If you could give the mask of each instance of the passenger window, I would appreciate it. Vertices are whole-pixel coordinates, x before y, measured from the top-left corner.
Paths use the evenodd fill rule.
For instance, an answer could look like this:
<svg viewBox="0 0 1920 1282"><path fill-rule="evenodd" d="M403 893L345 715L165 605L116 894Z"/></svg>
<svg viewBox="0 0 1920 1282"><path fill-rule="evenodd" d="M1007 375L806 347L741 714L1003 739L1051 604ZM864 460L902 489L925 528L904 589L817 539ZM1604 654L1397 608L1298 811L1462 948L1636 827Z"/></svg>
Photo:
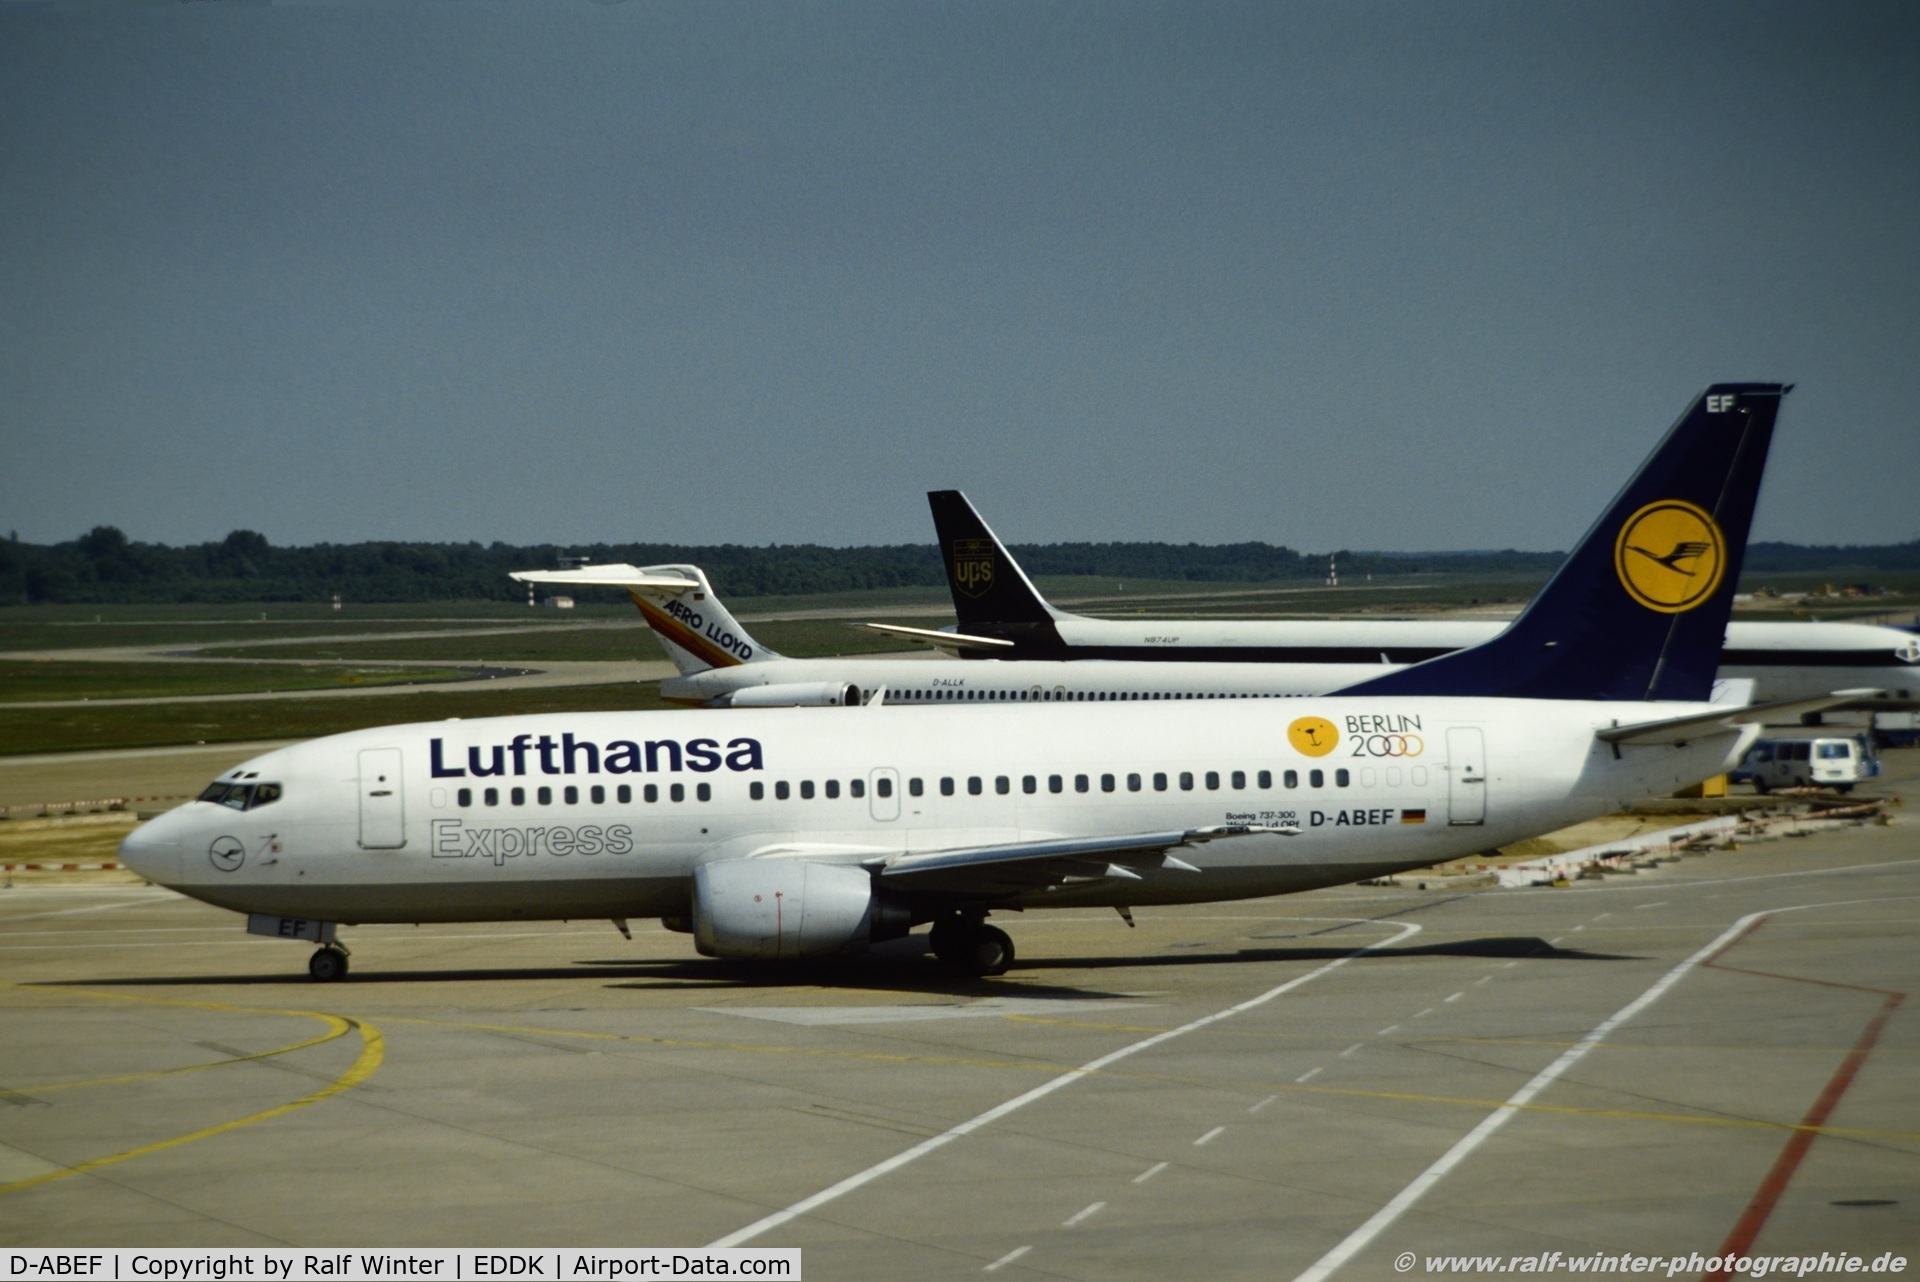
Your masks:
<svg viewBox="0 0 1920 1282"><path fill-rule="evenodd" d="M810 780L800 781L799 788L799 794L801 799L806 800L814 799L815 791L814 783Z"/></svg>
<svg viewBox="0 0 1920 1282"><path fill-rule="evenodd" d="M473 795L471 788L460 788L456 794L456 803L461 808L471 808Z"/></svg>
<svg viewBox="0 0 1920 1282"><path fill-rule="evenodd" d="M282 794L281 786L273 783L262 783L255 788L254 795L249 808L254 809L270 804L278 800Z"/></svg>
<svg viewBox="0 0 1920 1282"><path fill-rule="evenodd" d="M603 786L597 785L591 786L590 793L589 793L591 804L598 806L604 804L605 798L605 790Z"/></svg>
<svg viewBox="0 0 1920 1282"><path fill-rule="evenodd" d="M786 800L790 798L790 785L785 781L778 781L775 785L775 798L778 800Z"/></svg>
<svg viewBox="0 0 1920 1282"><path fill-rule="evenodd" d="M832 779L825 781L824 787L825 797L828 799L837 799L840 794L840 784L838 780Z"/></svg>
<svg viewBox="0 0 1920 1282"><path fill-rule="evenodd" d="M704 802L711 800L711 784L703 782L696 785L696 800Z"/></svg>
<svg viewBox="0 0 1920 1282"><path fill-rule="evenodd" d="M917 777L911 777L908 781L908 791L911 796L918 797L923 795L923 781Z"/></svg>
<svg viewBox="0 0 1920 1282"><path fill-rule="evenodd" d="M618 804L624 805L631 804L632 798L632 790L630 785L618 785L616 792L616 799Z"/></svg>
<svg viewBox="0 0 1920 1282"><path fill-rule="evenodd" d="M1257 774L1257 786L1261 789L1270 789L1272 786L1272 776L1270 771L1262 770Z"/></svg>
<svg viewBox="0 0 1920 1282"><path fill-rule="evenodd" d="M1299 776L1297 771L1290 769L1284 772L1283 779L1284 787L1288 789L1296 789L1299 785Z"/></svg>
<svg viewBox="0 0 1920 1282"><path fill-rule="evenodd" d="M882 776L875 780L875 788L877 795L881 798L890 798L893 794L892 780L888 777Z"/></svg>
<svg viewBox="0 0 1920 1282"><path fill-rule="evenodd" d="M1369 788L1376 785L1376 772L1374 768L1368 767L1363 767L1360 772L1360 786Z"/></svg>
<svg viewBox="0 0 1920 1282"><path fill-rule="evenodd" d="M578 804L579 798L579 789L575 786L566 786L563 791L563 797L564 803L570 806Z"/></svg>
<svg viewBox="0 0 1920 1282"><path fill-rule="evenodd" d="M1038 790L1038 782L1036 777L1031 775L1027 775L1022 777L1022 789L1025 794L1035 794Z"/></svg>
<svg viewBox="0 0 1920 1282"><path fill-rule="evenodd" d="M679 783L675 783L670 786L669 796L671 801L677 803L685 800L685 792L684 785Z"/></svg>
<svg viewBox="0 0 1920 1282"><path fill-rule="evenodd" d="M865 780L856 778L849 781L848 790L851 797L857 799L863 798L865 794Z"/></svg>
<svg viewBox="0 0 1920 1282"><path fill-rule="evenodd" d="M659 797L658 785L648 784L644 786L642 795L645 802L649 804L657 804Z"/></svg>
<svg viewBox="0 0 1920 1282"><path fill-rule="evenodd" d="M995 780L995 790L998 795L1006 795L1010 793L1011 785L1009 777L1005 776L997 776Z"/></svg>
<svg viewBox="0 0 1920 1282"><path fill-rule="evenodd" d="M1319 769L1315 769L1309 772L1309 782L1310 786L1317 789L1324 787L1324 781L1325 779L1323 771Z"/></svg>
<svg viewBox="0 0 1920 1282"><path fill-rule="evenodd" d="M942 796L953 796L955 792L955 787L953 777L942 777L940 781L940 791Z"/></svg>
<svg viewBox="0 0 1920 1282"><path fill-rule="evenodd" d="M1218 772L1207 772L1205 779L1205 783L1208 790L1218 790L1220 786L1220 777Z"/></svg>
<svg viewBox="0 0 1920 1282"><path fill-rule="evenodd" d="M1168 786L1168 778L1166 774L1162 772L1156 772L1153 776L1153 786L1156 791L1165 791Z"/></svg>
<svg viewBox="0 0 1920 1282"><path fill-rule="evenodd" d="M1127 777L1127 784L1128 790L1136 792L1141 790L1142 786L1142 778L1140 774L1136 773L1129 773Z"/></svg>
<svg viewBox="0 0 1920 1282"><path fill-rule="evenodd" d="M1061 775L1050 775L1048 780L1049 792L1056 794L1063 792L1064 788L1064 781Z"/></svg>
<svg viewBox="0 0 1920 1282"><path fill-rule="evenodd" d="M1090 780L1088 776L1084 774L1077 774L1074 778L1074 787L1076 792L1081 793L1085 793L1089 791Z"/></svg>
<svg viewBox="0 0 1920 1282"><path fill-rule="evenodd" d="M1101 777L1101 788L1103 792L1112 793L1115 789L1115 776L1111 774L1103 774Z"/></svg>
<svg viewBox="0 0 1920 1282"><path fill-rule="evenodd" d="M511 789L509 794L510 804L517 806L521 806L525 804L526 798L525 788L516 786Z"/></svg>
<svg viewBox="0 0 1920 1282"><path fill-rule="evenodd" d="M764 784L759 781L753 781L749 787L749 793L750 799L757 801L764 799Z"/></svg>
<svg viewBox="0 0 1920 1282"><path fill-rule="evenodd" d="M984 790L982 778L977 776L970 776L967 782L968 794L975 796L982 795Z"/></svg>
<svg viewBox="0 0 1920 1282"><path fill-rule="evenodd" d="M553 796L551 788L546 786L542 786L537 789L536 795L537 803L543 806L551 805Z"/></svg>
<svg viewBox="0 0 1920 1282"><path fill-rule="evenodd" d="M483 798L485 806L492 807L499 805L499 794L497 789L490 787L484 790Z"/></svg>
<svg viewBox="0 0 1920 1282"><path fill-rule="evenodd" d="M1246 774L1242 771L1233 771L1231 777L1231 787L1237 790L1246 788Z"/></svg>

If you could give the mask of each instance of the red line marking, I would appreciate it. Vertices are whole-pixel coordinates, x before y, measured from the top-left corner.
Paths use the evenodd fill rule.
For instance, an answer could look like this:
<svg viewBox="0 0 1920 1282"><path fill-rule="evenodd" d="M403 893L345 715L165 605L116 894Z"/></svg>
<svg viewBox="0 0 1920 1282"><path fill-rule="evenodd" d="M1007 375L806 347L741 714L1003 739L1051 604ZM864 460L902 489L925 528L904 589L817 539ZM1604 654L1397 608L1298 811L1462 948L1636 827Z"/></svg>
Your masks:
<svg viewBox="0 0 1920 1282"><path fill-rule="evenodd" d="M1794 1131L1719 1250L1722 1267L1704 1275L1703 1282L1725 1282L1735 1276L1731 1261L1747 1255L1808 1151L1871 1052L1892 1014L1904 1002L1905 993L1837 982L1722 965L1718 960L1768 921L1763 917L1704 962L1702 966L1748 975L1880 995L1883 1004Z"/></svg>

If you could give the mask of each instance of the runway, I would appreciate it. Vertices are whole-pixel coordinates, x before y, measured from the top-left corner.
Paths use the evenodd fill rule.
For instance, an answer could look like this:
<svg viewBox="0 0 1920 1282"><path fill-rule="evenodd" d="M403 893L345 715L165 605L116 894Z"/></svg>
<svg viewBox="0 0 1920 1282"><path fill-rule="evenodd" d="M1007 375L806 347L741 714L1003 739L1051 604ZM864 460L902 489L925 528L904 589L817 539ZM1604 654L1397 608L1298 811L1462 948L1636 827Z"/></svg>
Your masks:
<svg viewBox="0 0 1920 1282"><path fill-rule="evenodd" d="M1898 822L1780 840L1561 890L1446 892L1369 887L1137 914L1138 930L1095 911L1012 918L1022 961L1003 980L961 981L898 946L889 956L788 970L700 960L685 937L639 926L630 945L605 924L353 929L354 977L338 987L303 980L304 948L246 937L235 917L144 886L22 888L0 896L0 1242L9 1245L801 1245L811 1277L1394 1278L1397 1256L1534 1254L1715 1255L1742 1235L1753 1253L1920 1253L1920 1094L1912 1089L1920 1040L1905 1000L1920 981L1920 843Z"/></svg>

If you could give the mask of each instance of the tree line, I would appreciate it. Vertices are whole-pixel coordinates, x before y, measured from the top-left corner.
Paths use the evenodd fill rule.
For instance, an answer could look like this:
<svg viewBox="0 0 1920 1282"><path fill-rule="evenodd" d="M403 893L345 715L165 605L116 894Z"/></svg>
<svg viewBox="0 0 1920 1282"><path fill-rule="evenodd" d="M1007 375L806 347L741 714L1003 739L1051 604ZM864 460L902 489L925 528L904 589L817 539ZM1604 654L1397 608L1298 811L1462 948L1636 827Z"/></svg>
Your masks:
<svg viewBox="0 0 1920 1282"><path fill-rule="evenodd" d="M276 548L257 532L236 529L220 541L177 547L132 541L117 527L99 526L73 541L51 544L0 541L0 604L60 603L73 604L326 601L336 593L353 603L519 599L526 589L508 579L509 571L558 566L563 557L636 564L690 563L702 566L719 590L731 597L807 594L945 584L939 553L934 545L835 547L804 545L545 544L372 542ZM1310 553L1259 542L1218 545L1146 543L1017 544L1011 549L1029 574L1217 582L1259 582L1314 579L1325 575L1330 555L1348 580L1367 574L1500 574L1543 576L1559 565L1565 554L1514 551L1407 553L1358 552ZM1779 543L1754 543L1746 556L1748 570L1878 571L1920 568L1920 541L1877 547L1808 547Z"/></svg>

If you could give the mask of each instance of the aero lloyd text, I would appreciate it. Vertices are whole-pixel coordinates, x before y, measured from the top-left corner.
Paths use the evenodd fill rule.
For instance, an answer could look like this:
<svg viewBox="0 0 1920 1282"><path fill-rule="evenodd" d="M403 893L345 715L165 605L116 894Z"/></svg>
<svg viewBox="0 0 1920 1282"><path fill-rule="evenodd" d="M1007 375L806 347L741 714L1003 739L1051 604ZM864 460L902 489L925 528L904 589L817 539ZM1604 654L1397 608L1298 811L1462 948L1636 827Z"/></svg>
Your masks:
<svg viewBox="0 0 1920 1282"><path fill-rule="evenodd" d="M761 743L751 738L732 738L723 749L717 740L702 738L687 740L612 741L603 746L564 732L557 741L550 735L517 735L507 744L466 747L464 769L459 763L459 747L452 749L452 762L441 738L430 740L430 772L435 779L529 774L529 757L535 758L540 775L671 773L712 773L723 768L738 772L763 770Z"/></svg>

